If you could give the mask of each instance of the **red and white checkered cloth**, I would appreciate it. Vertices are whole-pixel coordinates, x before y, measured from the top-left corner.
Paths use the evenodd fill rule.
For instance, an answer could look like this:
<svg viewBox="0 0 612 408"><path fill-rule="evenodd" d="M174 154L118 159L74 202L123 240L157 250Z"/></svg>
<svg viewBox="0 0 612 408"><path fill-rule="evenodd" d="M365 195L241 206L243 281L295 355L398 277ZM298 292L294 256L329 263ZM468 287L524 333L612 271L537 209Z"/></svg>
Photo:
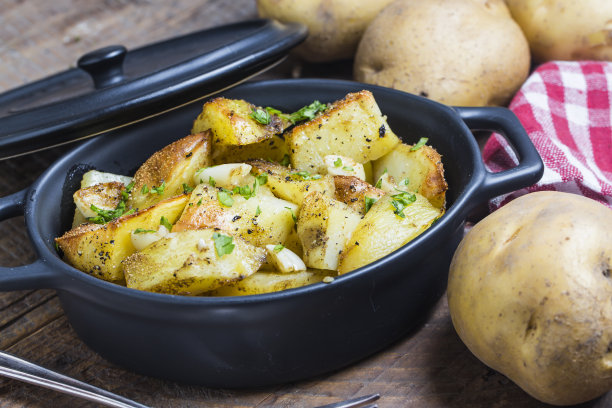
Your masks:
<svg viewBox="0 0 612 408"><path fill-rule="evenodd" d="M612 208L612 63L590 61L568 62L555 61L541 65L532 74L514 97L509 107L518 117L541 156L545 165L543 178L534 186L493 199L490 203L490 210L494 210L520 195L539 190L553 190L579 194L596 200ZM516 156L502 137L495 134L487 142L483 151L483 158L490 171L499 171L512 167L517 164Z"/></svg>

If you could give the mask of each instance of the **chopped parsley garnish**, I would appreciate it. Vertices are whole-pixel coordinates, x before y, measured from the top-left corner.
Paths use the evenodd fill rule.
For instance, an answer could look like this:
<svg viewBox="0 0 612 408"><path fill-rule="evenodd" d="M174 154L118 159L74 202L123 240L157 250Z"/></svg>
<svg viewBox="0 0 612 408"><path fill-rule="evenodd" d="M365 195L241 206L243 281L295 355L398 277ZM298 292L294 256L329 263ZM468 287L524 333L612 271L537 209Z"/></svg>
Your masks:
<svg viewBox="0 0 612 408"><path fill-rule="evenodd" d="M267 110L256 108L258 109L253 109L249 116L259 123L264 125L268 125L270 122L270 114Z"/></svg>
<svg viewBox="0 0 612 408"><path fill-rule="evenodd" d="M150 233L154 233L158 231L153 230L140 228L136 228L133 232L135 234Z"/></svg>
<svg viewBox="0 0 612 408"><path fill-rule="evenodd" d="M133 187L133 182L127 185L125 189L121 191L121 196L120 200L114 210L107 210L99 208L93 204L89 207L94 212L98 215L94 217L89 217L86 219L90 222L98 224L104 224L122 216L134 213L136 211L133 209L127 210L126 203L129 197L129 193Z"/></svg>
<svg viewBox="0 0 612 408"><path fill-rule="evenodd" d="M372 206L377 200L376 198L373 198L365 196L364 198L365 200L365 213L369 212L369 211Z"/></svg>
<svg viewBox="0 0 612 408"><path fill-rule="evenodd" d="M287 154L285 154L279 163L280 164L286 167L288 167L290 164L290 156Z"/></svg>
<svg viewBox="0 0 612 408"><path fill-rule="evenodd" d="M259 216L261 214L261 210L259 206L259 204L256 209L255 216Z"/></svg>
<svg viewBox="0 0 612 408"><path fill-rule="evenodd" d="M289 115L288 118L289 121L294 124L301 121L307 120L311 120L320 112L325 111L329 106L316 100L309 105L308 105Z"/></svg>
<svg viewBox="0 0 612 408"><path fill-rule="evenodd" d="M292 174L300 177L304 180L317 180L322 178L322 176L317 174L313 175L312 175L307 171L298 171L300 172L292 173Z"/></svg>
<svg viewBox="0 0 612 408"><path fill-rule="evenodd" d="M252 189L249 185L235 187L232 191L232 194L238 194L248 200L256 195L256 192L257 180L253 185Z"/></svg>
<svg viewBox="0 0 612 408"><path fill-rule="evenodd" d="M415 151L419 149L423 146L428 142L428 138L422 137L421 137L417 143L412 147L411 146L410 151Z"/></svg>
<svg viewBox="0 0 612 408"><path fill-rule="evenodd" d="M416 195L411 193L400 190L397 190L401 193L391 195L392 199L391 204L394 208L394 213L400 217L405 219L405 216L403 212L406 207L416 201Z"/></svg>
<svg viewBox="0 0 612 408"><path fill-rule="evenodd" d="M183 192L186 194L188 194L192 192L194 188L190 186L185 183L182 184L183 188Z"/></svg>
<svg viewBox="0 0 612 408"><path fill-rule="evenodd" d="M216 252L219 257L227 254L231 254L235 246L233 243L233 237L224 235L217 232L214 232L212 238L214 242Z"/></svg>
<svg viewBox="0 0 612 408"><path fill-rule="evenodd" d="M398 184L400 186L408 186L409 184L409 179L407 178L405 178L401 180Z"/></svg>
<svg viewBox="0 0 612 408"><path fill-rule="evenodd" d="M210 184L213 188L214 187L216 186L216 182L214 178L211 176L209 176L209 181L208 179L209 186Z"/></svg>
<svg viewBox="0 0 612 408"><path fill-rule="evenodd" d="M294 224L297 224L297 218L293 211L290 207L283 207L289 210L291 214L292 218L294 222Z"/></svg>
<svg viewBox="0 0 612 408"><path fill-rule="evenodd" d="M163 194L166 186L165 181L162 181L162 183L160 186L156 187L152 187L151 190L152 193L157 193L155 194L161 195Z"/></svg>
<svg viewBox="0 0 612 408"><path fill-rule="evenodd" d="M90 207L90 209L98 214L97 216L87 218L87 220L93 223L100 224L104 224L122 216L133 213L135 211L132 209L126 212L126 203L122 199L114 210L106 210L96 207L93 203Z"/></svg>
<svg viewBox="0 0 612 408"><path fill-rule="evenodd" d="M131 192L134 186L135 182L133 181L132 181L127 185L125 186L125 190L122 190L121 194L122 198L123 201L127 201L129 199L129 195Z"/></svg>
<svg viewBox="0 0 612 408"><path fill-rule="evenodd" d="M341 158L337 158L333 163L335 168L342 166L343 163Z"/></svg>
<svg viewBox="0 0 612 408"><path fill-rule="evenodd" d="M217 193L217 195L218 201L223 205L227 207L231 207L233 204L233 200L231 196L231 192L230 192L226 190L222 190Z"/></svg>
<svg viewBox="0 0 612 408"><path fill-rule="evenodd" d="M287 119L287 115L280 111L280 110L270 107L266 107L265 110L271 115L275 115L285 119Z"/></svg>
<svg viewBox="0 0 612 408"><path fill-rule="evenodd" d="M268 180L268 176L267 173L262 173L256 176L255 177L257 184L261 186L266 184Z"/></svg>
<svg viewBox="0 0 612 408"><path fill-rule="evenodd" d="M230 194L238 194L248 200L256 195L257 187L263 185L267 183L268 177L266 173L263 173L255 177L255 181L252 186L247 185L234 187Z"/></svg>
<svg viewBox="0 0 612 408"><path fill-rule="evenodd" d="M141 194L147 194L149 191L148 185L144 184L141 189Z"/></svg>
<svg viewBox="0 0 612 408"><path fill-rule="evenodd" d="M276 245L273 249L273 250L275 253L279 253L281 251L285 248L284 246L279 244L280 245Z"/></svg>
<svg viewBox="0 0 612 408"><path fill-rule="evenodd" d="M202 205L202 199L201 197L197 203L198 206Z"/></svg>
<svg viewBox="0 0 612 408"><path fill-rule="evenodd" d="M319 113L324 111L328 109L328 105L316 100L310 104L301 108L297 111L293 113L289 114L285 114L278 110L270 107L266 107L266 113L276 115L285 120L289 121L293 124L303 121L312 119Z"/></svg>
<svg viewBox="0 0 612 408"><path fill-rule="evenodd" d="M351 167L349 166L345 166L344 165L343 170L348 171L353 171L355 170Z"/></svg>
<svg viewBox="0 0 612 408"><path fill-rule="evenodd" d="M172 229L172 225L169 221L165 216L161 216L160 221L160 225L164 226L169 231L173 230Z"/></svg>

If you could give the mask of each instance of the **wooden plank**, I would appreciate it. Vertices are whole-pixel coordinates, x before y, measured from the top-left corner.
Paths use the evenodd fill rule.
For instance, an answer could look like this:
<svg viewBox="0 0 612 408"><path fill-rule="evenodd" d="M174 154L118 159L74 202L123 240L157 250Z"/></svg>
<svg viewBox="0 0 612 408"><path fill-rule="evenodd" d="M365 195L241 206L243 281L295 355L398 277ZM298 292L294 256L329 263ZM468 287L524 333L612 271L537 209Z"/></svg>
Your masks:
<svg viewBox="0 0 612 408"><path fill-rule="evenodd" d="M39 291L23 292L15 292L18 293L24 293L24 296L20 297L20 300L0 309L1 312L0 317L0 330L13 323L18 319L22 317L34 309L41 306L55 296L55 291L51 290L37 290Z"/></svg>
<svg viewBox="0 0 612 408"><path fill-rule="evenodd" d="M211 0L177 0L167 3L159 1L131 1L111 0L102 2L65 0L20 2L3 0L0 4L0 53L4 68L0 77L0 91L24 84L75 65L78 58L85 53L112 44L122 44L130 49L166 38L227 23L234 22L256 17L254 0L215 1Z"/></svg>
<svg viewBox="0 0 612 408"><path fill-rule="evenodd" d="M15 303L20 301L25 298L29 294L34 291L28 290L23 291L6 292L0 293L0 313L4 309Z"/></svg>
<svg viewBox="0 0 612 408"><path fill-rule="evenodd" d="M30 310L22 315L18 318L0 328L1 332L0 343L0 349L5 349L15 344L63 315L59 300L56 296L49 296L48 291L36 291L31 297L40 300L45 299L34 309ZM16 304L14 308L27 308L29 303L25 302L22 304Z"/></svg>
<svg viewBox="0 0 612 408"><path fill-rule="evenodd" d="M226 390L178 384L145 377L123 369L108 362L88 349L74 334L64 316L55 320L9 348L10 352L52 369L156 407L190 406L195 407L312 407L360 395L377 392L382 394L379 407L422 407L445 408L482 407L509 408L513 407L542 408L547 406L527 396L516 386L501 375L492 371L477 361L454 334L447 312L446 302L443 298L436 309L436 316L419 330L386 350L344 370L310 380L256 390ZM76 405L74 399L53 392L20 385L11 380L0 380L0 399L2 407L93 406L88 404ZM580 407L605 407L612 402L612 398L607 397Z"/></svg>

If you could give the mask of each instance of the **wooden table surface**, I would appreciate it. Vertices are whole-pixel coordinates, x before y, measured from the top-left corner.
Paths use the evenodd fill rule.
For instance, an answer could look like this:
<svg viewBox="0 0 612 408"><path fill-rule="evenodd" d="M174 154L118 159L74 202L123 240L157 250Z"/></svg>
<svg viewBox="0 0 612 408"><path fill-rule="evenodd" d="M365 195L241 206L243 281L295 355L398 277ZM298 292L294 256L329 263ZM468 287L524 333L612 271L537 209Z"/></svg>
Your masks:
<svg viewBox="0 0 612 408"><path fill-rule="evenodd" d="M138 375L108 362L87 348L72 330L52 289L31 291L0 292L0 349L86 382L99 386L154 407L311 407L369 393L380 393L379 407L513 408L517 407L536 408L549 406L532 399L505 377L486 367L467 350L453 330L445 297L440 300L422 327L387 349L341 371L305 381L262 389L244 390L212 389L163 381ZM255 0L176 0L170 1L138 0L111 0L97 1L75 0L0 0L0 92L48 75L74 65L79 56L88 51L112 44L122 44L130 48L172 36L227 23L256 17ZM73 146L65 146L0 162L0 197L26 188L56 159ZM92 407L98 405L9 379L0 378L0 407ZM0 223L0 266L19 266L35 260L21 216ZM350 64L337 64L332 66L311 67L311 72L321 76L350 76ZM270 77L288 76L298 66L294 60L266 75ZM612 407L610 394L580 407Z"/></svg>

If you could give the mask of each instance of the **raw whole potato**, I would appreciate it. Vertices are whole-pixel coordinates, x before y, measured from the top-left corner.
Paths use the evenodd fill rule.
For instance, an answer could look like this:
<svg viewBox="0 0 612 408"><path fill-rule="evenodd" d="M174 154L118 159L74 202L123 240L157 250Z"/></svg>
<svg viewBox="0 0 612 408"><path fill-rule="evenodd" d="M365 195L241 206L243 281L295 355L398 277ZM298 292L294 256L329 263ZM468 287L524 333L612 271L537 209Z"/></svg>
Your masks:
<svg viewBox="0 0 612 408"><path fill-rule="evenodd" d="M514 19L520 26L528 40L534 60L538 62L543 62L551 60L605 60L612 61L612 0L505 0Z"/></svg>
<svg viewBox="0 0 612 408"><path fill-rule="evenodd" d="M304 59L311 62L323 62L351 58L363 33L370 22L391 0L377 0L373 1L361 0L257 0L257 5L260 17L271 18L284 22L298 22L308 26L309 35L305 42L296 49L297 54Z"/></svg>
<svg viewBox="0 0 612 408"><path fill-rule="evenodd" d="M518 25L513 21L507 8L502 0L397 0L383 10L371 23L362 38L355 57L354 74L356 80L363 82L385 86L424 96L449 105L472 106L505 105L524 82L529 72L530 58L528 44Z"/></svg>
<svg viewBox="0 0 612 408"><path fill-rule="evenodd" d="M590 400L612 389L612 210L592 200L576 195L557 192L535 192L516 199L479 222L465 237L456 251L450 269L448 287L448 302L453 324L464 343L484 363L508 377L535 398L550 404L569 405Z"/></svg>

